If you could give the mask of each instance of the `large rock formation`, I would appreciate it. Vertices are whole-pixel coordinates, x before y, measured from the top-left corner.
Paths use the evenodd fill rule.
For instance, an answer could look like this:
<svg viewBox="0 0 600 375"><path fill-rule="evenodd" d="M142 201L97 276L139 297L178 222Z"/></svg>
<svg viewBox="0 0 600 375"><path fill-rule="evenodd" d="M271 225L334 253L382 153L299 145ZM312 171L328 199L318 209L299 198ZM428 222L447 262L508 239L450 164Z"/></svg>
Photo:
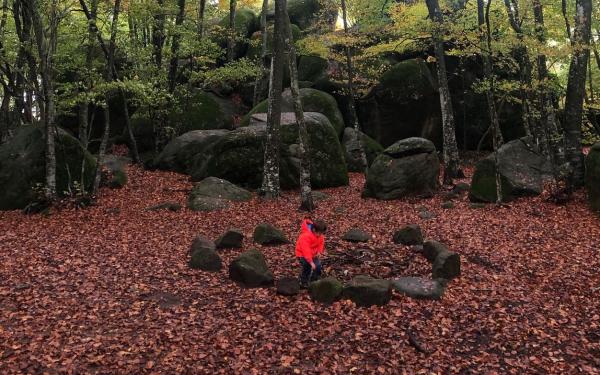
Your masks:
<svg viewBox="0 0 600 375"><path fill-rule="evenodd" d="M35 126L22 126L17 128L12 139L6 143L0 146L0 210L23 209L36 198L35 188L45 185L45 138L43 128ZM74 188L74 182L82 183L81 174L82 160L85 164L85 171L82 182L89 188L93 181L96 163L95 158L82 147L79 141L60 128L56 138L56 185L58 194Z"/></svg>
<svg viewBox="0 0 600 375"><path fill-rule="evenodd" d="M502 202L507 202L523 196L530 196L542 194L544 182L551 177L551 166L545 157L541 155L530 137L525 137L506 143L500 147L497 154L501 183ZM470 192L470 199L474 201L487 202L496 202L497 198L496 189L496 170L494 153L477 162L472 180Z"/></svg>
<svg viewBox="0 0 600 375"><path fill-rule="evenodd" d="M592 209L600 212L600 143L596 143L591 149L586 159L586 185L588 193L588 198Z"/></svg>
<svg viewBox="0 0 600 375"><path fill-rule="evenodd" d="M264 143L266 131L266 115L256 115L257 119L252 126L239 128L224 135L193 157L193 164L188 170L194 180L200 180L209 176L216 176L244 186L255 188L260 186L262 179L264 152ZM325 116L319 113L305 113L305 116L309 134L311 166L311 181L314 188L322 188L346 185L348 181L348 176L341 145L335 131ZM292 188L299 186L299 174L300 162L298 150L298 130L294 114L284 113L282 117L281 138L280 180L283 188Z"/></svg>
<svg viewBox="0 0 600 375"><path fill-rule="evenodd" d="M439 100L435 81L425 61L421 59L411 59L396 64L381 77L380 82L365 98L359 101L358 113L364 132L385 147L390 145L399 140L411 137L420 137L428 139L439 145L442 139L441 130L441 118Z"/></svg>
<svg viewBox="0 0 600 375"><path fill-rule="evenodd" d="M333 126L338 136L342 134L345 125L342 114L339 109L336 100L330 95L324 92L315 89L307 88L300 89L300 95L304 112L315 112L320 113L326 116ZM267 99L252 109L241 121L241 126L246 126L250 124L253 115L267 112L268 106ZM282 97L282 112L294 112L293 99L290 90L284 90Z"/></svg>
<svg viewBox="0 0 600 375"><path fill-rule="evenodd" d="M361 149L359 146L355 129L347 127L344 131L342 139L342 144L344 148L346 163L349 171L354 172L363 172L360 154ZM369 167L378 155L383 151L383 147L371 138L360 131L361 145L365 151Z"/></svg>
<svg viewBox="0 0 600 375"><path fill-rule="evenodd" d="M438 188L440 163L434 146L432 142L422 138L409 138L397 142L382 152L375 160L368 171L364 192L363 196L387 200L400 198L410 195L431 195Z"/></svg>

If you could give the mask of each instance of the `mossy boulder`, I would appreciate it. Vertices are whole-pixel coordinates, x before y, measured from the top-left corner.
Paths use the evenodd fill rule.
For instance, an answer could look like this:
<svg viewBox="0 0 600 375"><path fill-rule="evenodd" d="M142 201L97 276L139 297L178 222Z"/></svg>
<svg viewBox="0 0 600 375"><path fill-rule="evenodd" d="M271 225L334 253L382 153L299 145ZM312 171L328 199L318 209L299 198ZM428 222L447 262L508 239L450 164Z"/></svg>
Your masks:
<svg viewBox="0 0 600 375"><path fill-rule="evenodd" d="M398 63L383 74L378 85L373 88L367 96L358 102L358 115L364 132L385 147L390 145L399 140L411 137L419 137L429 139L440 146L442 138L440 105L435 80L424 60L420 59L412 59Z"/></svg>
<svg viewBox="0 0 600 375"><path fill-rule="evenodd" d="M250 126L237 129L228 133L203 152L196 154L190 171L193 180L198 180L210 176L216 176L247 187L256 188L261 185L264 156L264 143L266 135L266 115L257 115L258 119ZM311 181L314 189L348 185L348 176L341 145L334 129L328 119L320 113L304 113L308 129L311 163ZM282 117L281 136L280 181L284 189L299 187L299 175L300 161L298 151L298 132L294 114L284 113Z"/></svg>
<svg viewBox="0 0 600 375"><path fill-rule="evenodd" d="M356 276L348 284L344 286L343 293L343 298L353 300L358 306L367 307L375 305L383 306L390 301L392 294L392 286L390 281L381 279L376 279L366 276Z"/></svg>
<svg viewBox="0 0 600 375"><path fill-rule="evenodd" d="M551 176L551 166L546 158L540 154L537 147L529 136L503 144L499 149L497 155L501 185L502 201L507 202L523 196L534 196L542 193L544 184ZM469 197L472 201L481 202L497 202L496 183L496 163L494 153L477 162L471 184Z"/></svg>
<svg viewBox="0 0 600 375"><path fill-rule="evenodd" d="M45 137L43 128L36 126L29 125L16 128L13 138L0 146L0 210L22 209L36 199L35 187L45 185ZM60 128L56 139L56 180L57 190L59 194L75 188L75 182L84 183L86 188L90 188L93 181L96 165L96 159L84 149L78 140ZM82 160L85 164L85 172L82 182L81 172Z"/></svg>
<svg viewBox="0 0 600 375"><path fill-rule="evenodd" d="M315 83L324 80L328 80L329 78L327 73L327 69L329 64L327 60L319 56L313 55L301 55L298 60L298 77L299 81L303 81Z"/></svg>
<svg viewBox="0 0 600 375"><path fill-rule="evenodd" d="M451 280L461 275L461 263L459 254L448 250L447 246L437 241L429 240L424 243L422 252L425 257L432 265L432 277L435 279L442 279Z"/></svg>
<svg viewBox="0 0 600 375"><path fill-rule="evenodd" d="M420 226L415 224L411 224L404 227L394 233L393 237L393 241L395 244L410 245L421 245L423 242L423 237L422 232Z"/></svg>
<svg viewBox="0 0 600 375"><path fill-rule="evenodd" d="M235 185L228 181L215 177L208 177L203 180L195 184L190 194L192 196L204 196L211 197L233 201L247 201L252 198L252 194L248 191Z"/></svg>
<svg viewBox="0 0 600 375"><path fill-rule="evenodd" d="M326 116L333 126L338 136L341 136L345 126L342 114L339 109L336 101L334 97L324 92L310 88L304 88L299 90L304 112L315 112L320 113ZM266 100L260 103L241 119L241 126L249 126L253 114L267 113L268 107L268 102ZM294 112L293 101L290 89L283 91L282 100L282 112Z"/></svg>
<svg viewBox="0 0 600 375"><path fill-rule="evenodd" d="M586 186L590 205L593 210L600 212L600 143L596 143L590 150L588 155L586 158Z"/></svg>
<svg viewBox="0 0 600 375"><path fill-rule="evenodd" d="M337 19L337 4L332 0L288 0L287 7L290 22L297 25L303 30L307 29L319 22L333 28ZM274 10L273 5L270 5L269 15L273 18Z"/></svg>
<svg viewBox="0 0 600 375"><path fill-rule="evenodd" d="M260 26L260 22L256 14L251 10L246 8L236 9L234 24L235 31L237 35L243 38L249 38ZM234 57L239 58L245 55L248 49L248 45L247 41L237 40L234 47ZM224 31L217 39L218 44L224 48L227 48L227 39L226 34ZM229 28L229 16L227 15L221 19L218 25L225 30Z"/></svg>
<svg viewBox="0 0 600 375"><path fill-rule="evenodd" d="M230 229L226 232L215 241L215 246L220 249L242 248L244 236L243 232L239 229Z"/></svg>
<svg viewBox="0 0 600 375"><path fill-rule="evenodd" d="M222 262L220 257L215 250L203 247L196 250L192 253L189 263L190 268L195 269L199 269L204 271L213 272L217 272L221 270L222 266Z"/></svg>
<svg viewBox="0 0 600 375"><path fill-rule="evenodd" d="M164 170L174 171L180 173L189 173L189 169L192 164L192 160L195 155L201 154L211 146L218 140L229 132L228 130L219 129L217 130L198 130L185 133L169 142L167 145L156 158L154 162L156 168Z"/></svg>
<svg viewBox="0 0 600 375"><path fill-rule="evenodd" d="M214 94L200 90L186 91L188 90L180 90L176 95L176 102L169 116L169 125L176 129L178 134L182 134L194 130L219 129L231 129L233 126L233 117L236 113L236 109L233 103Z"/></svg>
<svg viewBox="0 0 600 375"><path fill-rule="evenodd" d="M323 279L313 282L309 285L309 293L311 297L314 301L319 302L325 304L331 304L336 301L340 299L343 290L343 286L340 281L333 277L328 277Z"/></svg>
<svg viewBox="0 0 600 375"><path fill-rule="evenodd" d="M397 142L383 151L375 160L368 171L363 196L386 200L397 199L411 195L430 196L436 191L439 185L439 177L440 163L433 143L423 138L409 138Z"/></svg>
<svg viewBox="0 0 600 375"><path fill-rule="evenodd" d="M253 238L254 242L263 245L276 245L287 244L290 242L282 231L271 224L267 223L263 223L258 225L255 229L253 234Z"/></svg>
<svg viewBox="0 0 600 375"><path fill-rule="evenodd" d="M358 140L355 129L348 127L344 129L342 140L342 144L345 152L345 158L348 169L351 172L363 172L362 163L360 154L361 150L359 146ZM384 150L382 146L370 137L359 131L362 149L364 150L367 158L367 162L370 166L378 155Z"/></svg>
<svg viewBox="0 0 600 375"><path fill-rule="evenodd" d="M234 281L246 287L253 288L273 285L274 279L272 272L269 269L263 254L256 249L252 249L243 253L234 260L232 262L229 267L229 278Z"/></svg>

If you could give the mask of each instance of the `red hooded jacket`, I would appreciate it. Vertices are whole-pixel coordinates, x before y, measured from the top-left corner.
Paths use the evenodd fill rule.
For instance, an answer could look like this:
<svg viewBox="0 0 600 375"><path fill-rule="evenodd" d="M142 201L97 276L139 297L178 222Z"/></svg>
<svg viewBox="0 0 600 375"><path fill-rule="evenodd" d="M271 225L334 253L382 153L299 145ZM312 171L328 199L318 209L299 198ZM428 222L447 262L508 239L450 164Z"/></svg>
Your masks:
<svg viewBox="0 0 600 375"><path fill-rule="evenodd" d="M312 224L311 220L306 219L302 221L301 228L301 233L297 241L296 246L296 257L301 257L305 259L308 263L311 263L314 257L324 252L324 236L315 234L308 226L308 224Z"/></svg>

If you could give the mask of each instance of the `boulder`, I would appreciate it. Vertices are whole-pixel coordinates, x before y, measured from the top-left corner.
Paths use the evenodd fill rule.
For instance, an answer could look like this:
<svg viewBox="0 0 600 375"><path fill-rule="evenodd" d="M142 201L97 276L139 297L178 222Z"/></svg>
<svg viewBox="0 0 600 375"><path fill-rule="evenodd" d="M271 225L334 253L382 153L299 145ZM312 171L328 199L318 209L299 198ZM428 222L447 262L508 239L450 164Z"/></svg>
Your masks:
<svg viewBox="0 0 600 375"><path fill-rule="evenodd" d="M192 163L193 157L197 154L201 154L230 131L222 130L198 130L188 132L170 141L158 156L154 159L154 164L157 169L174 171L180 173L190 173L189 169Z"/></svg>
<svg viewBox="0 0 600 375"><path fill-rule="evenodd" d="M193 211L204 212L208 212L221 210L229 207L228 201L219 198L203 196L188 196L187 207Z"/></svg>
<svg viewBox="0 0 600 375"><path fill-rule="evenodd" d="M22 209L40 197L35 188L45 185L45 142L44 129L38 126L29 125L17 127L12 138L0 146L0 210L7 210ZM60 128L55 138L56 142L56 187L59 194L71 190L76 190L76 182L82 182L81 172L83 160L85 166L83 180L87 189L91 188L94 178L96 166L96 159L82 147L78 140Z"/></svg>
<svg viewBox="0 0 600 375"><path fill-rule="evenodd" d="M343 286L340 281L333 277L329 277L310 283L309 288L309 293L311 297L314 301L326 304L331 304L336 301L340 298L343 290Z"/></svg>
<svg viewBox="0 0 600 375"><path fill-rule="evenodd" d="M189 253L192 254L197 251L202 250L213 250L213 252L216 248L215 243L202 234L200 234L196 236L192 242Z"/></svg>
<svg viewBox="0 0 600 375"><path fill-rule="evenodd" d="M319 22L321 24L326 24L333 28L337 19L337 6L333 0L288 0L287 7L290 22L297 25L303 30L307 29ZM274 17L274 7L271 1L267 17L272 18Z"/></svg>
<svg viewBox="0 0 600 375"><path fill-rule="evenodd" d="M274 281L273 274L269 269L265 259L262 253L255 249L252 249L243 253L234 260L231 263L229 267L229 278L234 281L246 287L252 288L272 285Z"/></svg>
<svg viewBox="0 0 600 375"><path fill-rule="evenodd" d="M320 113L327 117L334 129L338 137L342 134L345 126L343 117L341 112L334 97L324 92L310 88L303 88L299 90L304 112L315 112ZM247 115L243 117L240 123L241 126L249 126L253 115L261 113L267 113L268 105L268 101L264 100L251 110ZM290 89L286 89L282 95L282 112L294 112L293 100Z"/></svg>
<svg viewBox="0 0 600 375"><path fill-rule="evenodd" d="M366 97L357 102L357 111L364 132L385 147L389 146L399 140L411 137L420 137L428 139L441 146L442 141L440 104L435 80L424 60L420 59L410 59L396 64L383 74L378 85L373 88Z"/></svg>
<svg viewBox="0 0 600 375"><path fill-rule="evenodd" d="M193 251L189 264L190 268L204 270L202 271L216 272L220 271L222 267L222 262L220 257L215 250L205 247L200 247Z"/></svg>
<svg viewBox="0 0 600 375"><path fill-rule="evenodd" d="M534 196L542 193L544 184L551 176L551 166L545 157L541 155L531 137L524 137L504 144L499 149L497 155L501 184L502 201L507 202L523 196ZM477 162L472 180L469 197L472 201L481 202L497 202L496 185L496 170L494 153Z"/></svg>
<svg viewBox="0 0 600 375"><path fill-rule="evenodd" d="M355 276L348 284L344 286L343 293L343 297L351 300L359 306L366 307L377 305L381 306L386 304L390 301L392 294L392 289L390 281L381 279L376 279L366 276Z"/></svg>
<svg viewBox="0 0 600 375"><path fill-rule="evenodd" d="M586 186L590 205L593 210L600 212L600 143L596 143L590 150L586 158Z"/></svg>
<svg viewBox="0 0 600 375"><path fill-rule="evenodd" d="M409 297L417 299L423 299L440 300L446 290L446 284L444 280L433 280L421 277L404 277L392 281L392 288L397 291Z"/></svg>
<svg viewBox="0 0 600 375"><path fill-rule="evenodd" d="M452 192L459 195L463 193L468 192L470 189L470 185L467 183L463 182L459 182L453 187Z"/></svg>
<svg viewBox="0 0 600 375"><path fill-rule="evenodd" d="M326 58L314 55L303 55L298 58L298 80L313 83L329 79L327 71L329 64Z"/></svg>
<svg viewBox="0 0 600 375"><path fill-rule="evenodd" d="M425 242L423 245L423 254L428 261L432 264L432 277L436 279L440 278L450 280L460 276L460 256L456 253L449 251L445 245L436 241L431 240Z"/></svg>
<svg viewBox="0 0 600 375"><path fill-rule="evenodd" d="M190 169L192 180L197 181L209 176L215 176L253 188L259 188L262 182L264 158L264 142L266 135L266 115L258 115L254 125L237 129L228 133L207 149L195 155L193 165ZM325 116L320 113L305 113L309 136L309 140L311 164L311 184L315 189L348 185L348 176L341 145L333 128ZM283 113L281 130L280 179L282 188L287 189L298 187L299 183L300 168L298 131L295 116L289 113Z"/></svg>
<svg viewBox="0 0 600 375"><path fill-rule="evenodd" d="M297 278L293 277L285 277L280 279L276 283L276 293L281 295L288 296L293 296L298 294L300 290L300 284Z"/></svg>
<svg viewBox="0 0 600 375"><path fill-rule="evenodd" d="M411 224L404 227L394 233L393 237L393 241L395 244L410 245L420 245L423 243L423 239L422 232L420 226L415 224Z"/></svg>
<svg viewBox="0 0 600 375"><path fill-rule="evenodd" d="M230 229L215 241L216 247L220 249L227 248L242 248L244 236L240 229Z"/></svg>
<svg viewBox="0 0 600 375"><path fill-rule="evenodd" d="M442 203L441 206L444 209L451 209L455 207L455 206L454 202L450 201L446 201Z"/></svg>
<svg viewBox="0 0 600 375"><path fill-rule="evenodd" d="M172 110L169 114L169 125L174 128L177 134L183 134L190 131L197 130L232 129L233 125L233 117L238 114L238 109L231 101L219 97L213 93L197 90L180 90L176 92L175 97L177 104L172 106Z"/></svg>
<svg viewBox="0 0 600 375"><path fill-rule="evenodd" d="M260 27L260 22L256 15L252 10L245 8L241 8L236 10L234 22L234 27L238 37L243 39L248 38ZM222 48L226 48L227 44L226 31L229 27L229 14L221 19L218 25L225 30L217 37L217 41ZM234 47L234 57L237 58L243 57L246 53L248 49L248 42L245 40L236 40Z"/></svg>
<svg viewBox="0 0 600 375"><path fill-rule="evenodd" d="M233 184L225 180L215 177L208 177L195 184L190 194L191 197L200 196L212 197L232 201L247 201L252 198L252 194L248 191Z"/></svg>
<svg viewBox="0 0 600 375"><path fill-rule="evenodd" d="M344 129L342 140L342 144L345 152L345 158L348 169L351 172L363 172L362 163L360 156L360 148L357 139L355 129L348 127ZM360 131L362 147L365 151L367 159L367 163L371 165L377 156L383 151L383 147L371 138Z"/></svg>
<svg viewBox="0 0 600 375"><path fill-rule="evenodd" d="M254 231L253 238L254 242L263 245L277 245L290 243L286 236L283 232L272 225L268 223L264 223L257 226Z"/></svg>
<svg viewBox="0 0 600 375"><path fill-rule="evenodd" d="M422 138L409 138L397 142L383 151L375 160L368 171L363 196L386 200L397 199L412 195L430 196L439 188L439 178L440 164L435 147L432 142Z"/></svg>
<svg viewBox="0 0 600 375"><path fill-rule="evenodd" d="M367 233L361 229L357 228L353 228L347 232L342 236L342 239L346 241L358 243L356 242L367 242L371 239L371 235Z"/></svg>

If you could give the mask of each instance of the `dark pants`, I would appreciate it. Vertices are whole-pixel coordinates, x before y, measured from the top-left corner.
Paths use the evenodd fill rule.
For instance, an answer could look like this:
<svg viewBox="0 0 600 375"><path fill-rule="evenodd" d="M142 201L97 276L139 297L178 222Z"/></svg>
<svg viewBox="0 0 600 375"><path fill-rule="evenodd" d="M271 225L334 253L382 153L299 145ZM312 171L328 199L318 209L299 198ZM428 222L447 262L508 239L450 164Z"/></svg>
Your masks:
<svg viewBox="0 0 600 375"><path fill-rule="evenodd" d="M313 258L313 262L316 267L314 271L312 269L310 263L305 260L305 258L298 258L301 267L300 282L302 283L306 283L318 280L321 276L322 268L321 262L319 258Z"/></svg>

